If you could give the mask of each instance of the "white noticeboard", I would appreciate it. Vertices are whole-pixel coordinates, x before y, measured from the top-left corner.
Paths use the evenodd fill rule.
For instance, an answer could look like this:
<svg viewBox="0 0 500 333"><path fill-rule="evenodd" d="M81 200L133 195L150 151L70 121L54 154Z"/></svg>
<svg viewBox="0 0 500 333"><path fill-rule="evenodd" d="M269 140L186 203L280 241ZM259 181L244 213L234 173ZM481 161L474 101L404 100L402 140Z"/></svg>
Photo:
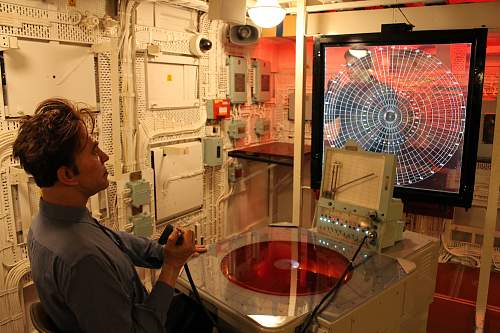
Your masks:
<svg viewBox="0 0 500 333"><path fill-rule="evenodd" d="M23 40L18 40L19 48L3 52L4 57L6 84L6 94L7 104L6 115L10 117L17 117L33 113L37 105L44 99L55 97L61 97L69 99L77 103L84 103L91 108L96 109L96 91L94 55L89 47L78 45L61 44L57 42L50 42Z"/></svg>
<svg viewBox="0 0 500 333"><path fill-rule="evenodd" d="M203 164L202 145L200 141L196 141L155 148L152 149L154 167L155 189L156 219L161 221L178 216L197 209L201 207L203 203Z"/></svg>

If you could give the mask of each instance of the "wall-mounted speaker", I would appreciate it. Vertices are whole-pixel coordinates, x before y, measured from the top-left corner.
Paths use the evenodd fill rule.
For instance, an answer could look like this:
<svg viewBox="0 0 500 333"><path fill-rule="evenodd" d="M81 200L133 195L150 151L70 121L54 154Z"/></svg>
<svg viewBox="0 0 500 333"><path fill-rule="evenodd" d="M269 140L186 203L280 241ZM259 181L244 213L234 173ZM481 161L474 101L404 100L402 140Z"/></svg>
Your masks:
<svg viewBox="0 0 500 333"><path fill-rule="evenodd" d="M235 24L246 24L246 0L230 0L232 1L224 0L209 0L209 6L208 15L210 20L216 20L216 19Z"/></svg>
<svg viewBox="0 0 500 333"><path fill-rule="evenodd" d="M254 25L248 23L241 25L231 25L229 28L229 38L231 43L238 45L247 45L257 43L258 39L260 38L261 32L260 28Z"/></svg>

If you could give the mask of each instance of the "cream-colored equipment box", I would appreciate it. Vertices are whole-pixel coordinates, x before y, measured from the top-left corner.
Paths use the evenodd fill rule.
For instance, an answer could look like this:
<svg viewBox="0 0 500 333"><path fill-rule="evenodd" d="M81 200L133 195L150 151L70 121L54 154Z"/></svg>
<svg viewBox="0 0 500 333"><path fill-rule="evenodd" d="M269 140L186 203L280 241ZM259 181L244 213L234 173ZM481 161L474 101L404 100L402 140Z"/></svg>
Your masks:
<svg viewBox="0 0 500 333"><path fill-rule="evenodd" d="M402 238L404 224L401 220L403 209L402 201L392 197L395 178L396 160L394 155L361 151L355 146L347 146L346 149L326 148L325 153L325 158L320 198L318 202L315 222L318 231L357 245L365 235L369 235L368 247L378 251L392 245Z"/></svg>

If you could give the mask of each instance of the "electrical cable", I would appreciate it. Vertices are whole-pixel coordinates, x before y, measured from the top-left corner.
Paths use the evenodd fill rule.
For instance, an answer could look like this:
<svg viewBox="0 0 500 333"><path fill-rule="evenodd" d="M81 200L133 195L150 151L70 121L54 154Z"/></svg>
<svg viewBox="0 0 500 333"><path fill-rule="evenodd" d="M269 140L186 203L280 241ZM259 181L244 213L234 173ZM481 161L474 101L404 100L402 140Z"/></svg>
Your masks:
<svg viewBox="0 0 500 333"><path fill-rule="evenodd" d="M353 263L358 255L362 247L369 236L370 235L366 235L363 239L343 272L341 276L337 281L333 288L325 295L311 313L306 319L304 323L301 326L300 333L305 333L315 317L319 314L322 310L323 303L328 300L328 302L325 307L331 303L334 299L344 280L348 273L354 269Z"/></svg>
<svg viewBox="0 0 500 333"><path fill-rule="evenodd" d="M196 300L199 304L206 315L209 319L213 326L220 332L221 332L216 323L216 321L202 302L201 298L195 285L190 272L188 265L184 263L184 269L188 278L192 291ZM162 233L159 239L158 238L158 243L162 245L166 244L167 240L169 236L173 231L173 226L170 224L168 224ZM180 245L183 241L183 237L179 236L176 242L176 245Z"/></svg>
<svg viewBox="0 0 500 333"><path fill-rule="evenodd" d="M416 26L412 24L408 19L400 7L397 7L397 8L403 16L407 22L412 28Z"/></svg>

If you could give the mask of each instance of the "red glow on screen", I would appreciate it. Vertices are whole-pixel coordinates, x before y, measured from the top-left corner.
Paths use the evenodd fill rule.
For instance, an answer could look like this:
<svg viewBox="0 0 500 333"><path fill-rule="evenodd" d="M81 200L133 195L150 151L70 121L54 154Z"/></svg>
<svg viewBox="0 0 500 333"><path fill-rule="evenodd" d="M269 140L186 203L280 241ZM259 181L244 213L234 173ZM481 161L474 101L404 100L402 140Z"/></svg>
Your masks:
<svg viewBox="0 0 500 333"><path fill-rule="evenodd" d="M244 246L232 251L224 257L221 263L221 269L224 275L232 282L242 287L250 290L279 296L298 295L310 295L325 292L335 285L348 263L347 259L337 252L327 248L303 242L277 241L269 241ZM296 271L296 292L292 283ZM349 280L350 274L346 279Z"/></svg>

